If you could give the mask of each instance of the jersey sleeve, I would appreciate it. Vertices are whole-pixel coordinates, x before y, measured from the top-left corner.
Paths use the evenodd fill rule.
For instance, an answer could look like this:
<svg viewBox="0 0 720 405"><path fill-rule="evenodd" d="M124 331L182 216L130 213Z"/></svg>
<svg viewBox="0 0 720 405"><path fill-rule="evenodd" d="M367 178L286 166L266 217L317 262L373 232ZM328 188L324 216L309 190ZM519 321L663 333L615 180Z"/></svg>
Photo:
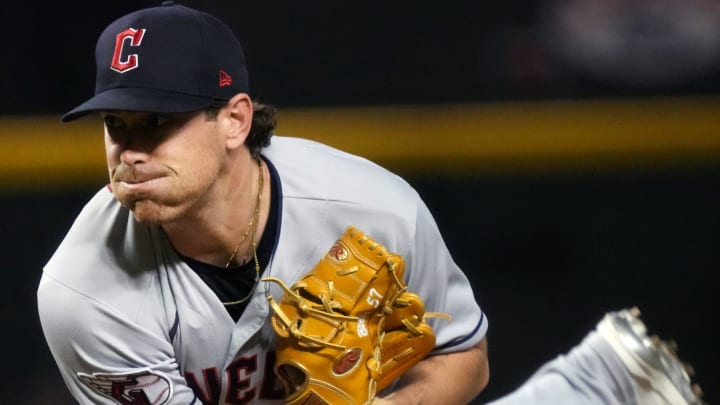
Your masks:
<svg viewBox="0 0 720 405"><path fill-rule="evenodd" d="M435 353L465 350L475 345L485 336L488 326L487 318L478 303L473 288L466 275L456 264L449 251L434 218L425 203L418 197L415 232L409 252L406 256L409 290L418 293L424 300L428 312L444 312L453 318L449 321L439 318L427 319L436 332L437 339Z"/></svg>
<svg viewBox="0 0 720 405"><path fill-rule="evenodd" d="M70 392L79 403L106 404L191 404L200 403L180 372L169 339L147 330L112 308L69 287L46 273L42 277L37 294L39 314L42 328L51 352Z"/></svg>

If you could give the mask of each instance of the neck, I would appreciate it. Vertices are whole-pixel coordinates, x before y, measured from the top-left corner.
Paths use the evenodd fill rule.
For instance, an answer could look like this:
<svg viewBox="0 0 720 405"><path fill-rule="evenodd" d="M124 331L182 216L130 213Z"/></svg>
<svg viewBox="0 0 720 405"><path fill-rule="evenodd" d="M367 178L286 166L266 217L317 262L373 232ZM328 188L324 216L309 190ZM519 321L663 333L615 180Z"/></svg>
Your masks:
<svg viewBox="0 0 720 405"><path fill-rule="evenodd" d="M259 242L269 215L270 189L268 172L263 161L259 165L255 159L249 158L241 170L235 170L236 176L228 176L227 181L219 180L217 187L223 188L216 198L212 198L204 203L201 209L195 214L169 224L164 224L163 228L174 247L179 253L199 261L220 267L236 265L252 257L252 244ZM262 190L258 190L261 169L263 173ZM256 208L258 201L258 191L261 191L260 205Z"/></svg>

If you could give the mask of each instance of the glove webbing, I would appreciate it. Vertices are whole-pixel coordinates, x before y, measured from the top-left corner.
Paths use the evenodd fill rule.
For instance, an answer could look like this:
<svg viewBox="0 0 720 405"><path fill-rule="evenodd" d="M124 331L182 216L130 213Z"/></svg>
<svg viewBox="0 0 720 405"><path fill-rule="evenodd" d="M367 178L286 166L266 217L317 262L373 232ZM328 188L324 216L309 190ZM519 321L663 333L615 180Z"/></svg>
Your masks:
<svg viewBox="0 0 720 405"><path fill-rule="evenodd" d="M288 318L272 296L268 296L269 303L274 313L284 326L286 331L296 339L300 345L304 344L308 347L324 346L339 350L346 350L345 346L329 342L342 330L347 328L347 322L359 322L359 317L340 314L334 311L342 305L333 301L334 291L334 284L332 280L327 282L329 297L321 293L318 297L320 304L304 297L299 293L308 285L303 282L297 282L290 288L282 280L275 277L266 277L261 280L277 283L284 290L286 299L291 299L302 313L328 323L333 326L334 333L325 339L307 335L299 330L297 325ZM386 315L391 313L396 302L407 288L397 275L396 268L397 264L392 260L388 258L385 263L394 283L398 290L392 296L385 299L382 309L373 315L382 317L378 320L380 326L377 330L377 343L366 365L369 373L368 398L374 398L376 394L377 379L381 372L390 365L392 361L381 364L381 351L384 334L383 327ZM336 270L336 275L340 277L355 273L359 270L357 265L349 268ZM409 321L403 320L403 324L407 326L410 332L416 334L421 334ZM395 356L392 360L398 360L412 353L412 349ZM375 244L368 249L373 250L380 245ZM365 243L367 239L361 239L359 243ZM401 301L398 305L409 305Z"/></svg>
<svg viewBox="0 0 720 405"><path fill-rule="evenodd" d="M334 338L339 330L345 329L346 322L358 322L358 317L346 316L335 312L331 309L338 303L330 302L324 297L320 297L322 304L319 309L317 304L301 296L279 279L274 277L267 277L262 281L271 281L279 284L292 300L295 301L300 311L307 315L320 319L334 326L335 333L329 339ZM298 325L290 320L275 301L272 296L267 296L274 313L280 320L285 327L288 333L298 340L299 343L303 343L311 347L323 346L330 347L340 350L345 350L344 346L332 343L322 339L310 336L301 332L298 328ZM305 283L296 283L295 287L302 287Z"/></svg>

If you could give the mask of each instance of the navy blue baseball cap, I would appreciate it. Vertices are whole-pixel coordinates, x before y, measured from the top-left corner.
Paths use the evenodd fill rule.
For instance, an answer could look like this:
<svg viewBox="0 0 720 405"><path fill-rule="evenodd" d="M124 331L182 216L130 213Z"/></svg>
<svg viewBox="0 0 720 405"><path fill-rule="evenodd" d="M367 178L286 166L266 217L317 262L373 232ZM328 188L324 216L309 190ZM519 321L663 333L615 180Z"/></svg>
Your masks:
<svg viewBox="0 0 720 405"><path fill-rule="evenodd" d="M217 18L207 13L167 1L158 6L142 9L123 16L112 23L103 31L98 40L95 51L97 72L94 96L74 109L63 115L61 119L65 122L73 120L93 111L123 110L162 113L178 113L203 109L219 102L226 101L238 93L249 93L248 75L242 46L232 30Z"/></svg>

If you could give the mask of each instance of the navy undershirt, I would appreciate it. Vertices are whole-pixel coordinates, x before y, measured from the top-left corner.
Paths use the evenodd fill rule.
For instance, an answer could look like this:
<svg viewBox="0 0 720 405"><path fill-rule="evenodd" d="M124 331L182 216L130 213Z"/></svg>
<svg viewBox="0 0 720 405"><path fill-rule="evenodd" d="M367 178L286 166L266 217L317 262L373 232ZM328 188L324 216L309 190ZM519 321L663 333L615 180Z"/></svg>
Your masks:
<svg viewBox="0 0 720 405"><path fill-rule="evenodd" d="M204 263L181 255L181 257L216 294L222 303L236 301L245 297L249 294L255 285L255 263L254 259L243 265L229 268L220 267ZM279 177L274 167L266 160L269 170L271 182L271 199L269 216L264 231L257 248L257 254L262 273L270 261L274 248L279 230L279 202L281 197L279 184ZM250 300L242 303L224 306L230 315L236 323Z"/></svg>

